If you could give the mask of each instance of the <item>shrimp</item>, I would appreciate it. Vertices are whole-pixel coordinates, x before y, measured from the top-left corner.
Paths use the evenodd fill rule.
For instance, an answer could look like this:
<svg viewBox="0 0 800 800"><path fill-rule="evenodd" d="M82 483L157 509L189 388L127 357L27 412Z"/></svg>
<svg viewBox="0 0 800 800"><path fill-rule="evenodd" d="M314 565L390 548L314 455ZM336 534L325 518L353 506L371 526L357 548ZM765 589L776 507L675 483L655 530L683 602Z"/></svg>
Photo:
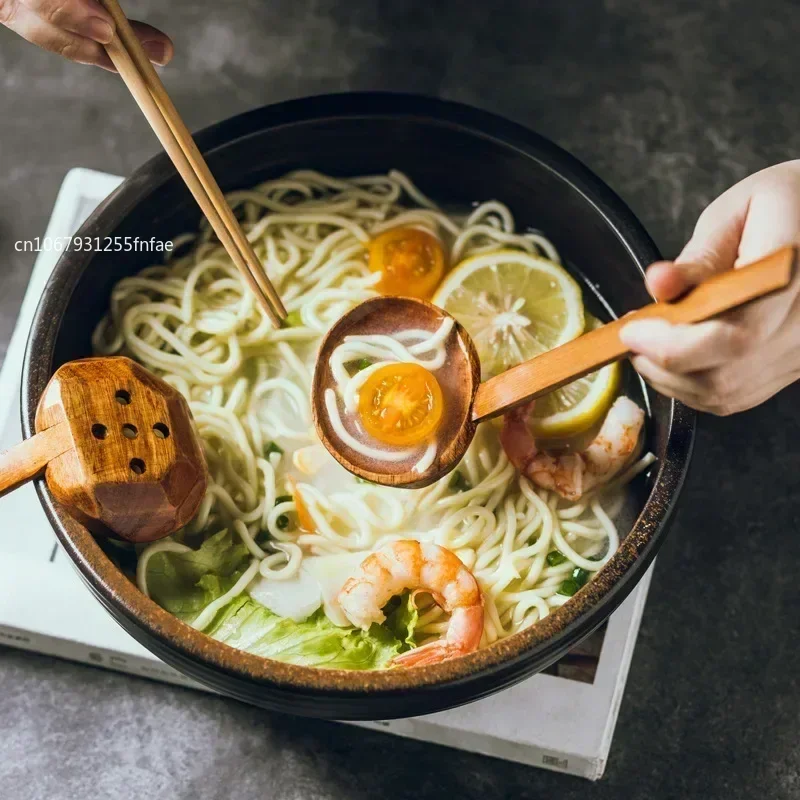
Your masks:
<svg viewBox="0 0 800 800"><path fill-rule="evenodd" d="M644 412L632 401L626 397L619 397L610 408L597 436L584 451L576 453L550 454L538 449L527 422L534 406L532 402L506 413L500 439L507 456L520 472L538 486L555 492L571 501L577 501L588 491L610 480L638 455L641 445L641 433L644 423Z"/></svg>
<svg viewBox="0 0 800 800"><path fill-rule="evenodd" d="M420 666L432 664L472 652L478 648L483 631L484 618L483 597L475 577L452 551L431 543L422 543L416 540L397 540L390 543L368 556L360 565L358 574L348 579L338 595L338 602L349 620L358 627L367 630L372 623L381 623L386 619L381 610L392 597L406 591L430 593L438 605L451 614L446 635L441 639L427 644L395 657L390 663L401 666Z"/></svg>

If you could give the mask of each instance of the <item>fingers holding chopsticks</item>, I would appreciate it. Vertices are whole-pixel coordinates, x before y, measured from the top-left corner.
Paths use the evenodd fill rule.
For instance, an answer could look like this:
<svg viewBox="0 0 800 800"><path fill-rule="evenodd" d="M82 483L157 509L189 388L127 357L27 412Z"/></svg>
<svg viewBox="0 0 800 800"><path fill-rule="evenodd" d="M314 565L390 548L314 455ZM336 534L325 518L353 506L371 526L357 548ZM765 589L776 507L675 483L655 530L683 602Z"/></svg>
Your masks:
<svg viewBox="0 0 800 800"><path fill-rule="evenodd" d="M98 0L0 0L0 22L30 42L75 62L99 66L106 70L115 71L104 47L114 36L114 23L112 17ZM172 59L174 48L171 39L161 31L145 23L132 21L131 24L145 51L152 62L159 65L165 65Z"/></svg>

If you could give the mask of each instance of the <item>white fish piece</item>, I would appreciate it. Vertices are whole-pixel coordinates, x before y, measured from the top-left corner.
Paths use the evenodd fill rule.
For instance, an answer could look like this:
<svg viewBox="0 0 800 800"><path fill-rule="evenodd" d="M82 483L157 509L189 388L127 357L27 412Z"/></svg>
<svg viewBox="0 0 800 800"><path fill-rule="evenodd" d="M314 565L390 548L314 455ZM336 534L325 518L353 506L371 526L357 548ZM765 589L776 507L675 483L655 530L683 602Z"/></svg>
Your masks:
<svg viewBox="0 0 800 800"><path fill-rule="evenodd" d="M249 585L248 592L253 599L280 617L289 618L296 622L301 622L307 619L322 606L323 600L320 584L315 577L301 568L295 576L287 580L277 581L258 576Z"/></svg>
<svg viewBox="0 0 800 800"><path fill-rule="evenodd" d="M301 570L314 577L321 591L323 599L323 607L328 618L331 622L340 627L349 627L353 624L348 619L340 605L337 598L344 584L356 571L365 558L369 555L369 550L357 552L306 557L303 561Z"/></svg>
<svg viewBox="0 0 800 800"><path fill-rule="evenodd" d="M322 606L329 620L339 627L351 627L350 623L337 601L337 597L344 584L368 555L369 551L305 557L296 576L286 580L276 581L259 576L250 583L247 591L253 599L277 615L299 622L305 621Z"/></svg>

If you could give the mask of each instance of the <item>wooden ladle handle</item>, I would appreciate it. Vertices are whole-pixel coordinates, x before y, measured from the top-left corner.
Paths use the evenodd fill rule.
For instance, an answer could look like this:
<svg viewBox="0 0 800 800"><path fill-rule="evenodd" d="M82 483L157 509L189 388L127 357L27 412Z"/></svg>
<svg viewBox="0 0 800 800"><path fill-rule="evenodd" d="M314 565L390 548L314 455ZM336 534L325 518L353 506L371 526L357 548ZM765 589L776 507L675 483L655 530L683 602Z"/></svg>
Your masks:
<svg viewBox="0 0 800 800"><path fill-rule="evenodd" d="M0 496L15 489L35 477L46 467L47 463L72 448L73 444L68 422L60 422L13 447L0 453Z"/></svg>
<svg viewBox="0 0 800 800"><path fill-rule="evenodd" d="M621 328L633 320L660 318L673 323L690 323L708 319L762 296L786 287L792 279L797 256L797 247L787 247L751 264L716 275L697 286L677 301L651 304L506 371L480 385L473 401L472 419L476 421L496 416L515 406L548 393L629 354L619 335Z"/></svg>

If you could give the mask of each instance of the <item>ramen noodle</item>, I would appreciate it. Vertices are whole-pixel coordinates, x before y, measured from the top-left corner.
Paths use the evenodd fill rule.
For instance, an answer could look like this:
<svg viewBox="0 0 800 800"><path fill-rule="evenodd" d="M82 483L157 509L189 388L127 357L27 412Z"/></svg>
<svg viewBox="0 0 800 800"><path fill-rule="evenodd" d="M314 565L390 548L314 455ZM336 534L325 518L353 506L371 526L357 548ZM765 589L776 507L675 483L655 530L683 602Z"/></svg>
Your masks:
<svg viewBox="0 0 800 800"><path fill-rule="evenodd" d="M207 493L192 524L168 539L134 549L136 579L141 590L184 621L235 647L300 664L358 669L385 667L407 651L446 637L451 613L430 586L411 587L384 608L373 623L355 624L342 605L342 586L359 575L366 558L398 542L419 541L423 560L438 557L432 546L451 552L475 579L483 604L479 646L487 646L545 618L602 568L619 546L619 534L613 521L624 501L620 488L654 460L649 454L618 471L614 479L572 501L524 476L507 457L494 422L482 423L458 470L424 489L392 489L358 480L337 464L315 438L309 393L317 350L324 333L349 309L380 292L414 291L428 297L436 286L429 274L408 278L375 261L375 241L408 259L426 258L436 279L468 257L512 250L560 263L554 246L538 232L517 232L510 210L497 200L480 204L465 215L443 212L399 172L343 180L303 169L227 197L289 312L286 326L275 330L207 225L177 238L171 260L120 280L112 290L109 312L96 329L92 343L97 354L127 354L166 380L188 399L211 472ZM444 349L453 324L448 319L435 333L407 330L391 336L350 337L333 353L331 365L336 384L325 398L343 441L384 458L395 458L422 472L435 456L435 438L389 449L353 436L346 423L366 382L387 365L414 365L436 377L445 368ZM406 237L392 250L399 231Z"/></svg>

